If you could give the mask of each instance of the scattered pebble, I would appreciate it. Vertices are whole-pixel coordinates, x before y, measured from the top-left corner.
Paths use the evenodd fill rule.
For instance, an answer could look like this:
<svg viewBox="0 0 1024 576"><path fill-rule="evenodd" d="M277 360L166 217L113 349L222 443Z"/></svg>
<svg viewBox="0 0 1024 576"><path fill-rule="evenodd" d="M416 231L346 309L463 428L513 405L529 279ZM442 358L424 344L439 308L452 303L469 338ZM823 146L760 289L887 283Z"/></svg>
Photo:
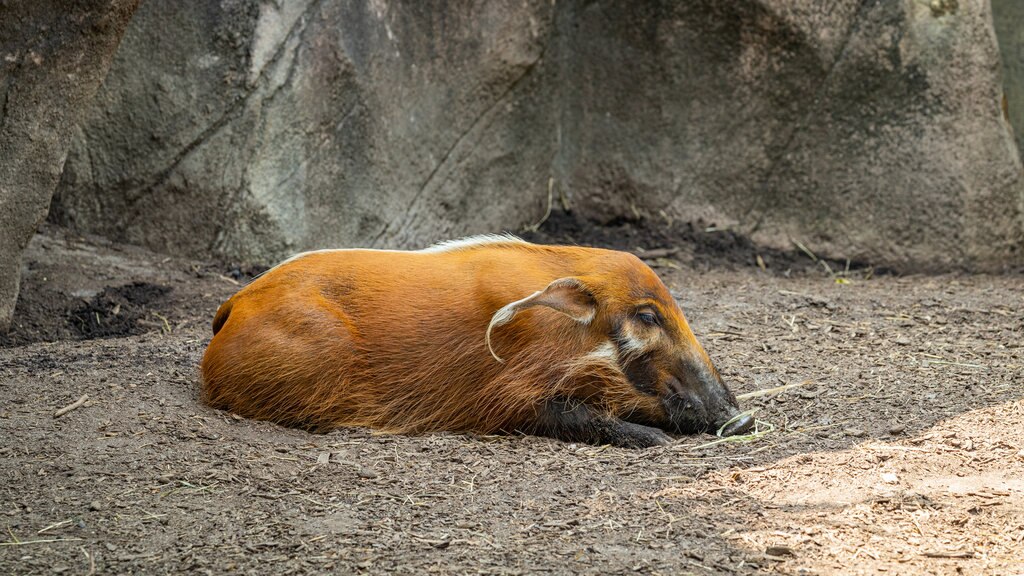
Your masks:
<svg viewBox="0 0 1024 576"><path fill-rule="evenodd" d="M901 435L905 432L906 426L902 424L892 426L888 429L888 433L893 436Z"/></svg>
<svg viewBox="0 0 1024 576"><path fill-rule="evenodd" d="M856 437L862 437L866 435L866 433L864 430L857 428L852 427L848 428L844 428L844 432L847 436Z"/></svg>
<svg viewBox="0 0 1024 576"><path fill-rule="evenodd" d="M767 555L776 557L795 556L795 552L791 547L780 545L774 545L766 548L765 553Z"/></svg>

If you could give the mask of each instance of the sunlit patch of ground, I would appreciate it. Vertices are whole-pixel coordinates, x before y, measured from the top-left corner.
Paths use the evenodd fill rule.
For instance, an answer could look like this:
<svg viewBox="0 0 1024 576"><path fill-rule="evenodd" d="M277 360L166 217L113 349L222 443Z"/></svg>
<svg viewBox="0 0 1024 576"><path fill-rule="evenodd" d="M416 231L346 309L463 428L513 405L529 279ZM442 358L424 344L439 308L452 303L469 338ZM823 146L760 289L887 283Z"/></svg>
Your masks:
<svg viewBox="0 0 1024 576"><path fill-rule="evenodd" d="M786 458L765 466L719 470L703 479L707 482L668 486L651 495L666 501L682 498L713 510L726 509L729 515L750 518L748 525L728 529L721 535L750 551L767 551L777 571L788 573L929 574L941 573L1000 574L1024 574L1024 402L1017 401L973 411L942 422L923 433L900 441L886 442L871 440L838 452L810 452Z"/></svg>

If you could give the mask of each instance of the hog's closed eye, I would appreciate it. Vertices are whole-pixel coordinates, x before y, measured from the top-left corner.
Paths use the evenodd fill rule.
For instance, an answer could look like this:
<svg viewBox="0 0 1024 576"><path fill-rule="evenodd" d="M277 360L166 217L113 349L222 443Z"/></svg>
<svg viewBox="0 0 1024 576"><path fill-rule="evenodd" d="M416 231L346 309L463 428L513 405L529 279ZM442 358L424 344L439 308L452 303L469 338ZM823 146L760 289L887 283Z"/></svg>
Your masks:
<svg viewBox="0 0 1024 576"><path fill-rule="evenodd" d="M636 313L636 319L642 323L651 326L656 326L660 323L657 316L655 313L646 311L641 311Z"/></svg>

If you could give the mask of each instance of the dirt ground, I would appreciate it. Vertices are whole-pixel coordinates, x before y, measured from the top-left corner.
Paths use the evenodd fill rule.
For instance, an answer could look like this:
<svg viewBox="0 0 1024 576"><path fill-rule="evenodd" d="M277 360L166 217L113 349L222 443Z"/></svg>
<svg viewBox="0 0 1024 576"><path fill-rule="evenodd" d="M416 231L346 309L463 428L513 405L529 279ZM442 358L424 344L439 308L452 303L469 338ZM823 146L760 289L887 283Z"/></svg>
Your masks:
<svg viewBox="0 0 1024 576"><path fill-rule="evenodd" d="M197 364L209 338L212 313L257 269L175 259L49 228L35 238L27 255L25 286L14 329L0 344L0 574L187 573L720 574L1024 574L1024 276L900 276L835 262L824 266L802 253L765 252L725 233L693 228L634 234L630 223L619 223L596 240L645 254L680 299L695 331L737 394L802 383L782 392L746 399L770 432L744 443L714 442L714 436L683 437L669 447L636 451L565 443L533 437L389 436L351 429L318 435L232 417L197 404ZM532 234L536 239L584 241L568 222L555 224L557 232ZM57 419L54 413L84 397L86 402Z"/></svg>

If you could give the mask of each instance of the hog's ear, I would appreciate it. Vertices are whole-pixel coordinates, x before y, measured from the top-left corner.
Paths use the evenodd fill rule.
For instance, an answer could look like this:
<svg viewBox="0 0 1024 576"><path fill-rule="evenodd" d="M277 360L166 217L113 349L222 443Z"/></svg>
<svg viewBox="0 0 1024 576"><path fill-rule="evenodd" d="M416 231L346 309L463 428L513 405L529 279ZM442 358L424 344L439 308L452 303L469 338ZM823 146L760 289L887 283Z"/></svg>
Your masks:
<svg viewBox="0 0 1024 576"><path fill-rule="evenodd" d="M572 277L566 277L551 282L545 289L520 300L508 304L500 309L493 315L488 327L485 338L488 349L494 358L500 362L504 361L494 352L491 342L490 335L493 328L507 324L520 311L536 306L544 306L557 311L583 324L591 323L596 313L596 301L591 291L582 280Z"/></svg>

